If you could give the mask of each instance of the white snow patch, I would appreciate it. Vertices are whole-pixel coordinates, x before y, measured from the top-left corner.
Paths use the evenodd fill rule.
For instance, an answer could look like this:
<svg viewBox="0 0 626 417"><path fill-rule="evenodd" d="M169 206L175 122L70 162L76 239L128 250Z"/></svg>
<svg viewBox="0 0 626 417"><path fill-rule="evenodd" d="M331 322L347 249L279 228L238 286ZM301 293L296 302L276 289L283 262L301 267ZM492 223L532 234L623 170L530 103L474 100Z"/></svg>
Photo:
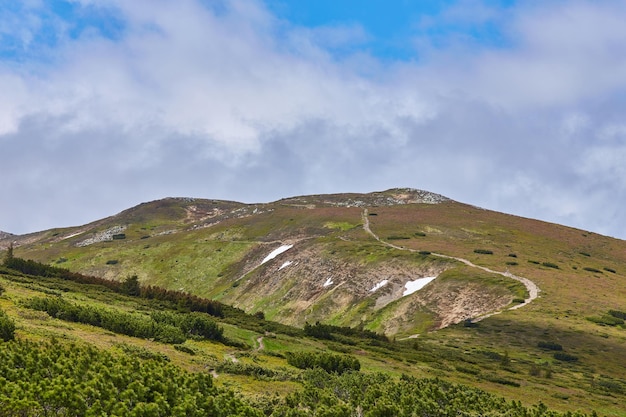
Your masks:
<svg viewBox="0 0 626 417"><path fill-rule="evenodd" d="M426 285L435 279L437 277L423 277L425 278L420 278L414 281L410 281L405 284L405 291L403 292L403 296L406 296L411 294L421 289Z"/></svg>
<svg viewBox="0 0 626 417"><path fill-rule="evenodd" d="M279 268L279 270L281 270L286 267L292 264L294 262L290 261L287 261L283 263Z"/></svg>
<svg viewBox="0 0 626 417"><path fill-rule="evenodd" d="M383 287L389 282L387 279L386 279L376 284L371 290L370 288L370 292L374 292Z"/></svg>
<svg viewBox="0 0 626 417"><path fill-rule="evenodd" d="M332 278L328 278L324 284L323 283L323 287L327 287L333 284Z"/></svg>
<svg viewBox="0 0 626 417"><path fill-rule="evenodd" d="M293 247L293 245L283 245L278 248L274 250L269 254L262 260L261 264L263 264L273 259L279 255Z"/></svg>

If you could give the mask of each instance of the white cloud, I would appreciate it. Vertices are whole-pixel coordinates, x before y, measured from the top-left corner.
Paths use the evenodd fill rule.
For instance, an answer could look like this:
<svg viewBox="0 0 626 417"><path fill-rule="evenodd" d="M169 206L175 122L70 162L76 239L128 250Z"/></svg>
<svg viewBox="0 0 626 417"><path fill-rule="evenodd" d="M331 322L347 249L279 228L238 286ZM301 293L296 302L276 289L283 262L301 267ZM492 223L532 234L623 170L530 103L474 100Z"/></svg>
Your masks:
<svg viewBox="0 0 626 417"><path fill-rule="evenodd" d="M177 195L259 201L312 192L368 191L397 186L426 188L472 204L616 234L626 226L626 215L617 210L617 201L626 197L623 147L626 79L626 30L621 22L626 10L616 2L544 2L498 10L475 0L445 11L441 17L450 27L485 22L499 26L507 40L497 48L456 36L442 48L431 42L426 60L414 62L384 62L357 47L369 37L361 26L297 27L270 14L260 1L225 1L208 6L198 1L79 1L90 8L102 7L125 23L119 36L109 40L94 29L72 40L58 24L58 40L40 61L31 56L20 64L0 59L0 132L0 176L11 179L0 184L3 197L0 207L1 229L18 232L96 219L148 199ZM588 200L591 194L602 203L591 205ZM46 200L47 214L43 216L39 207ZM23 201L18 211L10 201ZM37 25L28 30L37 38ZM42 2L34 10L47 8Z"/></svg>

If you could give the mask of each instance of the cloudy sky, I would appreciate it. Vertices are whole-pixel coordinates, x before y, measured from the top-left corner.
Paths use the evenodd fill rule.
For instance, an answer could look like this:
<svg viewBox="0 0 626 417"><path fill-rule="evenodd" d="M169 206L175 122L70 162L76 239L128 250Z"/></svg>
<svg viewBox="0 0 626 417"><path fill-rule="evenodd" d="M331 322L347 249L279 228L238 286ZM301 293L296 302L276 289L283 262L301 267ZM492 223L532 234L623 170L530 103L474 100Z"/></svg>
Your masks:
<svg viewBox="0 0 626 417"><path fill-rule="evenodd" d="M0 0L0 230L19 234L60 226L78 225L116 213L142 202L175 195L262 203L294 195L341 192L367 192L403 186L424 189L485 208L555 222L626 239L626 2L614 0L441 0L437 1L375 0Z"/></svg>

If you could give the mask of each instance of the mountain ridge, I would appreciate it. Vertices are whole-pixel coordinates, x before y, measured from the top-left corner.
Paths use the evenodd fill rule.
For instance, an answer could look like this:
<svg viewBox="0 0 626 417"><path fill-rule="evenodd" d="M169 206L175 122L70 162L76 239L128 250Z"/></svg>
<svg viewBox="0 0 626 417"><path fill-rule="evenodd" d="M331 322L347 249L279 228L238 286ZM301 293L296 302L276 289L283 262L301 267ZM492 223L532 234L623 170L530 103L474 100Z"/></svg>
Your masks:
<svg viewBox="0 0 626 417"><path fill-rule="evenodd" d="M407 188L367 193L324 194L286 198L268 203L243 203L225 200L190 198L168 198L142 203L113 215L82 226L50 230L12 238L18 253L42 262L62 266L75 271L115 280L135 274L143 284L156 285L222 301L251 312L262 311L268 318L299 326L309 322L321 321L343 326L358 326L404 337L489 315L517 305L528 298L529 287L516 282L510 277L522 276L536 282L540 289L554 289L553 278L545 276L547 272L581 281L592 269L597 276L611 274L603 269L620 272L624 253L614 251L604 260L596 256L594 246L602 250L624 242L563 226L491 211L457 202L435 193ZM408 296L407 288L425 277L438 277L422 290ZM288 249L265 263L264 259L273 251L288 245Z"/></svg>

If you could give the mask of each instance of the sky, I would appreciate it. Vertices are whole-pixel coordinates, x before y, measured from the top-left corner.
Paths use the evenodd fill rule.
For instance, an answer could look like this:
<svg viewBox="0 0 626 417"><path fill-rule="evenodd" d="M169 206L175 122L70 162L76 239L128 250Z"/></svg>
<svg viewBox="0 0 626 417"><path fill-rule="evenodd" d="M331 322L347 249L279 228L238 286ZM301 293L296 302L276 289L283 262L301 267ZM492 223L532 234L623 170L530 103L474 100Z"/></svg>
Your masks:
<svg viewBox="0 0 626 417"><path fill-rule="evenodd" d="M434 0L0 0L0 230L17 234L82 224L108 216L140 203L166 197L196 197L257 203L306 194L379 191L397 187L424 189L479 207L562 224L626 240L626 19L626 2L613 0Z"/></svg>

